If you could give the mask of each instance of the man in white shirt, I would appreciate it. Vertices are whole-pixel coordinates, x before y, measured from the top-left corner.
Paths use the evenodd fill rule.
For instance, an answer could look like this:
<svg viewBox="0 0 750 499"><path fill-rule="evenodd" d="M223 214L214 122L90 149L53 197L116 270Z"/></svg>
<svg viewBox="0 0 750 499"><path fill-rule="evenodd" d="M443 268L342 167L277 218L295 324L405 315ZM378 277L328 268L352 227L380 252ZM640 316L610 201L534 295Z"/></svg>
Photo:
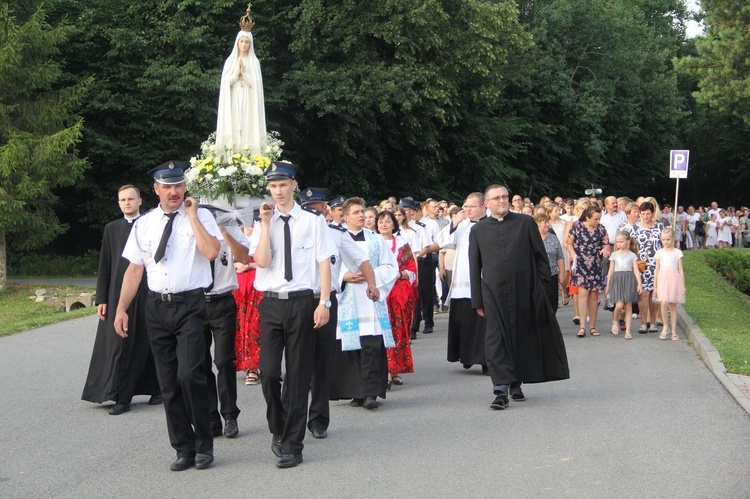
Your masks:
<svg viewBox="0 0 750 499"><path fill-rule="evenodd" d="M379 298L373 301L373 294L363 275L355 269L342 267L342 279L347 284L339 301L337 337L339 347L335 352L331 393L333 399L352 398L350 405L371 410L378 407L377 397L385 398L388 376L386 349L395 346L391 330L386 298L398 276L398 266L395 256L380 236L363 229L365 204L361 198L350 198L342 205L348 229L346 236L352 239L362 251L366 253L373 270Z"/></svg>
<svg viewBox="0 0 750 499"><path fill-rule="evenodd" d="M482 365L482 373L487 373L485 350L485 337L486 319L478 315L471 302L471 288L469 258L469 234L477 222L485 217L484 193L474 192L467 197L462 210L455 215L450 225L441 232L441 247L451 248L456 250L450 293L447 360L451 362L461 362L464 368L468 369L477 364Z"/></svg>
<svg viewBox="0 0 750 499"><path fill-rule="evenodd" d="M346 229L338 225L329 224L329 234L334 252L331 257L331 305L329 322L315 333L315 356L310 394L310 404L307 421L307 426L314 438L319 439L326 438L330 420L330 406L331 370L336 348L336 335L338 307L337 295L341 295L342 289L341 270L343 261L348 268L355 269L360 272L369 289L371 298L378 300L379 293L375 284L375 274L369 262L369 257L348 234ZM322 188L310 187L300 192L300 203L324 214L328 208L325 201L328 189Z"/></svg>
<svg viewBox="0 0 750 499"><path fill-rule="evenodd" d="M205 320L204 289L212 283L210 262L217 258L223 238L211 213L199 207L195 198L185 198L185 184L182 162L170 161L150 171L154 177L154 189L160 200L160 205L135 221L122 255L131 262L125 273L115 320L115 330L121 337L127 337L129 319L127 310L137 291L145 268L149 288L146 311L149 336L161 387L171 444L177 452L177 459L169 468L174 471L182 471L194 465L199 468L209 467L213 460L213 438L210 428L208 388L203 368L205 357L205 340L203 334L203 324Z"/></svg>
<svg viewBox="0 0 750 499"><path fill-rule="evenodd" d="M250 251L257 265L255 288L265 294L259 306L261 329L260 377L267 408L266 417L272 437L272 451L279 459L275 465L280 468L291 468L301 463L308 407L308 395L313 371L315 335L330 319L331 266L330 261L333 251L324 216L319 211L301 206L294 201L297 165L275 161L266 172L269 191L275 202L275 209L266 203L260 207L260 221L256 221L252 235ZM288 402L283 404L281 391L282 357L285 363L284 383Z"/></svg>

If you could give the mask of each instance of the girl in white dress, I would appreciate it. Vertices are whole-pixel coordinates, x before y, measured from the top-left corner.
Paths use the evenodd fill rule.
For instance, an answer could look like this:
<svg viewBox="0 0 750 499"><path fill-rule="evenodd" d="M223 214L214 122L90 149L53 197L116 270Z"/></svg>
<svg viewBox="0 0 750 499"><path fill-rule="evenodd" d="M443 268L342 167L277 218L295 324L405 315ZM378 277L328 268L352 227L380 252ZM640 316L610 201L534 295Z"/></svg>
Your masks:
<svg viewBox="0 0 750 499"><path fill-rule="evenodd" d="M728 213L722 209L719 212L719 216L716 221L717 225L717 239L719 248L732 247L732 229L733 225L732 220Z"/></svg>
<svg viewBox="0 0 750 499"><path fill-rule="evenodd" d="M718 227L716 215L711 213L705 227L706 237L705 244L706 248L716 248L718 243L718 235L717 231Z"/></svg>
<svg viewBox="0 0 750 499"><path fill-rule="evenodd" d="M684 281L683 262L683 254L681 250L674 248L674 230L668 227L663 230L661 235L662 249L658 250L655 256L656 263L655 276L655 295L654 300L661 303L662 316L665 324L660 335L661 340L666 340L670 334L672 340L680 340L676 331L677 321L676 307L677 303L684 303L686 293ZM671 316L671 330L667 326L668 309Z"/></svg>

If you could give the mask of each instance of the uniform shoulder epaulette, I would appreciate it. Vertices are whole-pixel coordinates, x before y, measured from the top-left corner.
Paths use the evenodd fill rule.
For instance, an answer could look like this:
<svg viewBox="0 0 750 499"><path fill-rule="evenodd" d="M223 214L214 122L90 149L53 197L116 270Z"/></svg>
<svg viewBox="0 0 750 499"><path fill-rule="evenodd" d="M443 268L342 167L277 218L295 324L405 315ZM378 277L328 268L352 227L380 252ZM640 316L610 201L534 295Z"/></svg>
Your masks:
<svg viewBox="0 0 750 499"><path fill-rule="evenodd" d="M426 224L422 223L423 222L417 221L415 219L415 223L419 226L422 227L426 227Z"/></svg>
<svg viewBox="0 0 750 499"><path fill-rule="evenodd" d="M321 215L322 217L322 212L321 212L318 210L308 206L301 206L301 209L307 212L311 213L315 215Z"/></svg>
<svg viewBox="0 0 750 499"><path fill-rule="evenodd" d="M328 226L329 228L343 232L346 232L347 230L346 228L340 225L336 224L329 224Z"/></svg>

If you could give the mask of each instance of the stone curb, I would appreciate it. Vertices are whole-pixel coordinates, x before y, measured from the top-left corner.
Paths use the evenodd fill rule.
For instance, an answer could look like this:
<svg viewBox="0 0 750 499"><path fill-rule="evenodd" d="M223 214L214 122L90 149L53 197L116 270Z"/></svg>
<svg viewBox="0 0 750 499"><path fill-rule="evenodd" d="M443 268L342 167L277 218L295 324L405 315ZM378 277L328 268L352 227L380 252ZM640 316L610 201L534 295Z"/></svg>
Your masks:
<svg viewBox="0 0 750 499"><path fill-rule="evenodd" d="M728 377L723 363L720 354L700 328L686 312L683 306L678 304L677 306L678 316L678 323L680 327L685 333L688 339L692 344L693 348L707 367L715 376L746 412L750 415L750 401Z"/></svg>

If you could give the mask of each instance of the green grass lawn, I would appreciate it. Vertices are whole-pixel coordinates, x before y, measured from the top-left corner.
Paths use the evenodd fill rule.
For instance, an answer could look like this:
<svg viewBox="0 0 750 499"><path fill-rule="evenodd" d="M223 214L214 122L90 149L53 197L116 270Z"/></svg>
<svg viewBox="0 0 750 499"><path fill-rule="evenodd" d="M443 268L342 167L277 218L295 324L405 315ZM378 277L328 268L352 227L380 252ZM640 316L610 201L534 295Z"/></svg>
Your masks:
<svg viewBox="0 0 750 499"><path fill-rule="evenodd" d="M687 295L685 310L692 317L719 352L728 372L746 375L750 375L750 297L738 291L722 276L705 263L704 254L708 251L726 251L717 249L704 251L685 251L684 266Z"/></svg>
<svg viewBox="0 0 750 499"><path fill-rule="evenodd" d="M86 316L96 312L96 307L78 309L70 312L60 311L47 301L39 303L29 299L37 289L44 288L50 294L54 292L64 300L64 296L76 296L83 292L94 293L94 288L85 288L63 285L23 284L9 284L0 294L0 336L8 335L13 333L64 320Z"/></svg>

